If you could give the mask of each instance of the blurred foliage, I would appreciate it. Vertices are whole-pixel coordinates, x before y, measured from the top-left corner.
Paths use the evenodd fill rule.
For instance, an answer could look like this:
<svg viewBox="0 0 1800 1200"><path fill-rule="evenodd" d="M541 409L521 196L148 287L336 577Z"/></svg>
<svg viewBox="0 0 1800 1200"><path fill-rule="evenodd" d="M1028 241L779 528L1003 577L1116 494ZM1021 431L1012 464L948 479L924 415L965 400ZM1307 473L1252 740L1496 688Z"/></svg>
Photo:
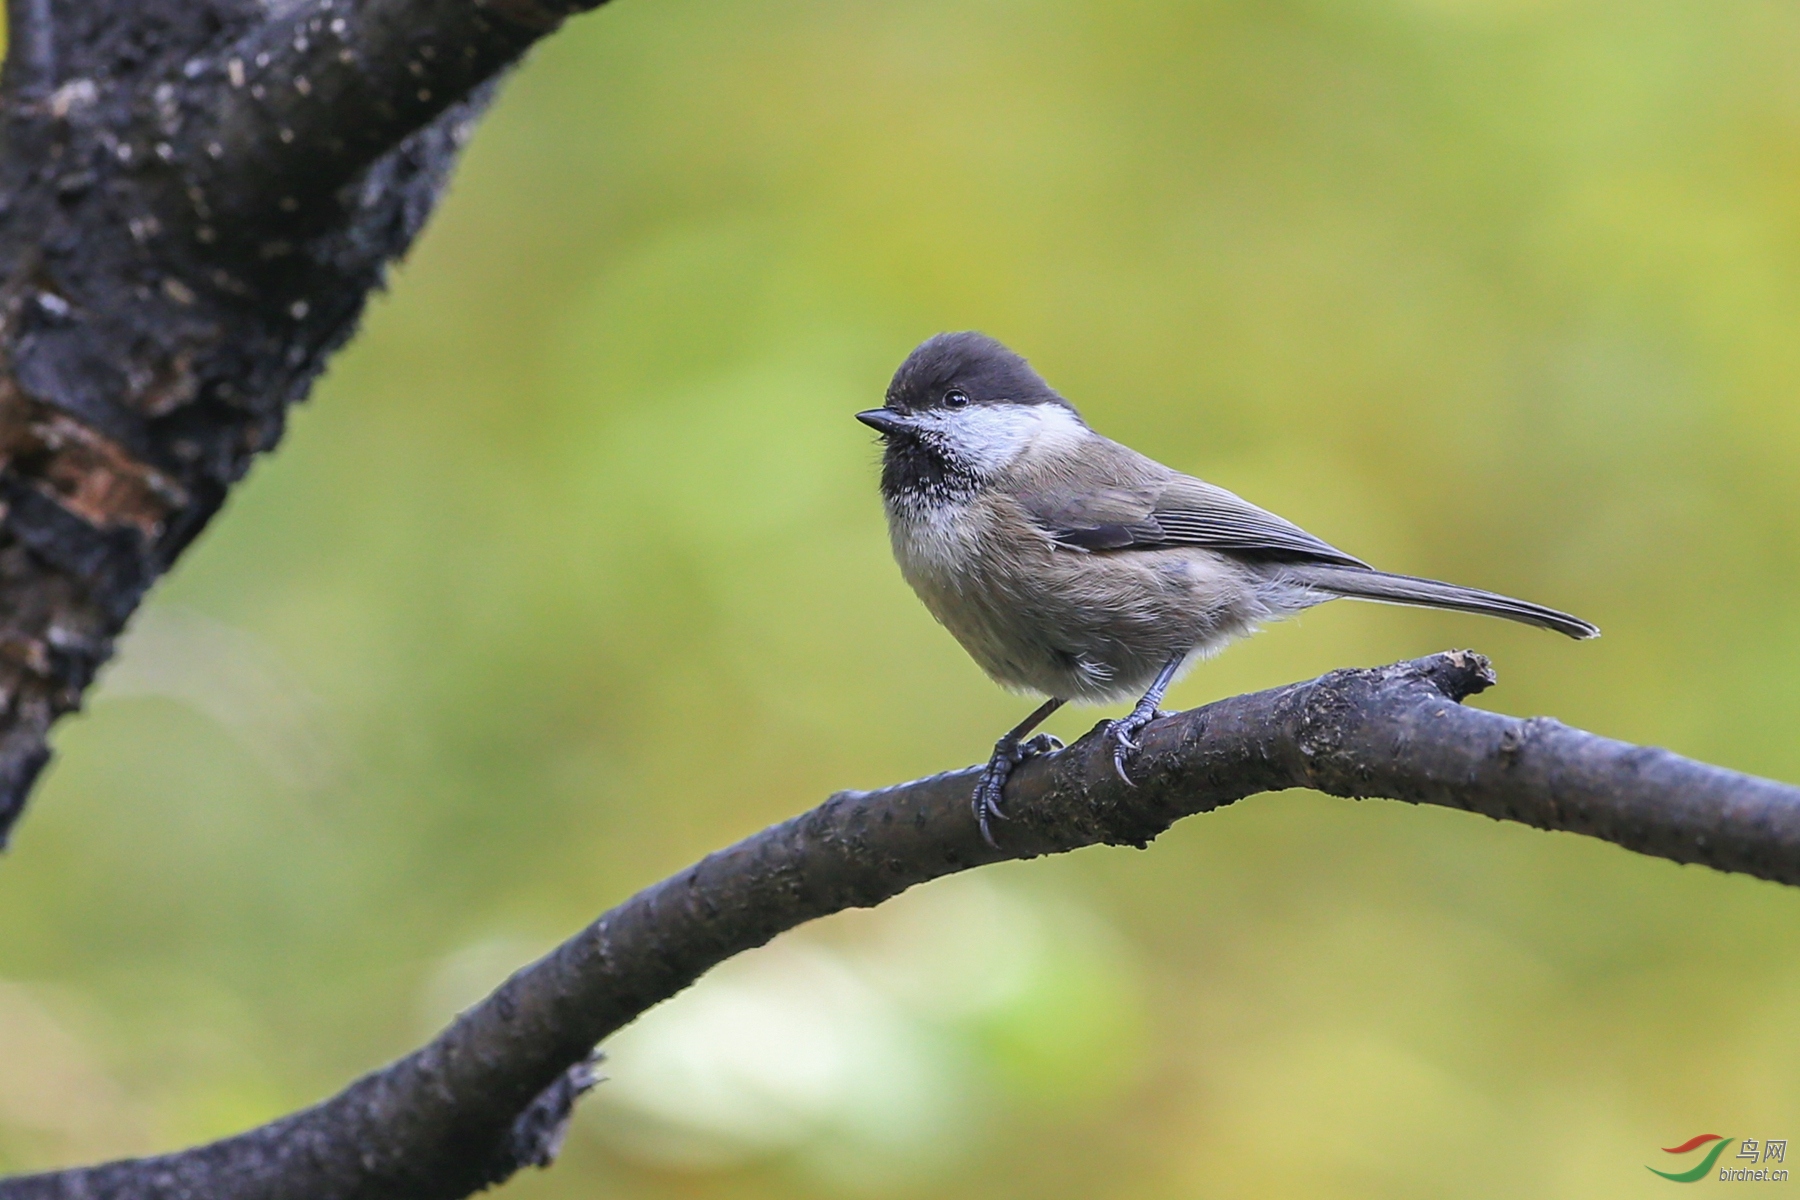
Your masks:
<svg viewBox="0 0 1800 1200"><path fill-rule="evenodd" d="M1025 704L992 688L910 596L887 557L869 435L852 421L915 342L941 328L984 328L1025 351L1101 430L1257 500L1377 564L1515 592L1598 620L1607 637L1588 646L1477 619L1340 603L1270 631L1195 672L1178 704L1462 644L1494 655L1503 685L1480 701L1788 779L1800 779L1800 82L1800 14L1769 0L1243 0L912 4L621 0L551 39L508 85L431 230L290 432L146 609L88 713L60 729L59 758L0 869L0 1165L20 1170L213 1138L315 1099L414 1043L511 969L638 887L839 787L875 785L977 760ZM1291 793L1187 822L1147 852L1100 850L932 885L884 910L832 920L743 959L623 1035L559 1167L509 1184L517 1197L1625 1197L1667 1187L1643 1168L1693 1133L1800 1138L1800 893L1461 815Z"/></svg>

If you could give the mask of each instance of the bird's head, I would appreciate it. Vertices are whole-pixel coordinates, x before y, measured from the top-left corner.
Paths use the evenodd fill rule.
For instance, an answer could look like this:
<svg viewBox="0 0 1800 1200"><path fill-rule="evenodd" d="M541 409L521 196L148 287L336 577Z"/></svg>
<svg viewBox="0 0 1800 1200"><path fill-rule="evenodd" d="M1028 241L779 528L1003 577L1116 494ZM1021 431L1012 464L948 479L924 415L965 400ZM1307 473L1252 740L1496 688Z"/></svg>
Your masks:
<svg viewBox="0 0 1800 1200"><path fill-rule="evenodd" d="M996 340L976 331L939 334L918 346L900 366L888 388L884 407L857 413L857 419L881 433L885 448L882 488L890 499L909 493L971 491L1046 437L1064 439L1087 431L1077 412L1021 357Z"/></svg>

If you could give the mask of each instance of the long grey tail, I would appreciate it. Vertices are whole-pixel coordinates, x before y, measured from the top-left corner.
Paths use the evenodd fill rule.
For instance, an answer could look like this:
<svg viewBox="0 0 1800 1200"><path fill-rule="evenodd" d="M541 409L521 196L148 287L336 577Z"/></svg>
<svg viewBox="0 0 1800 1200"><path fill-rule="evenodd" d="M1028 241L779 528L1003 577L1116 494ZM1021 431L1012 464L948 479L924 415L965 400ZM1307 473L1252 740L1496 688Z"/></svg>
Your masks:
<svg viewBox="0 0 1800 1200"><path fill-rule="evenodd" d="M1282 573L1294 581L1338 596L1495 616L1555 631L1577 640L1599 637L1599 627L1566 613L1529 602L1450 583L1347 566L1308 564L1286 564Z"/></svg>

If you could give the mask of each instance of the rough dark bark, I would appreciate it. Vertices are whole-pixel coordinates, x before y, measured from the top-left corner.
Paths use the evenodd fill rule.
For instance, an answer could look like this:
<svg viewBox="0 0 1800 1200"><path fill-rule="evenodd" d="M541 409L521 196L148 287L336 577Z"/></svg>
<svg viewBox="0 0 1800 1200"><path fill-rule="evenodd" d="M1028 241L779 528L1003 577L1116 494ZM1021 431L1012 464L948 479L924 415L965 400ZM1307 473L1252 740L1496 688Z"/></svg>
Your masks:
<svg viewBox="0 0 1800 1200"><path fill-rule="evenodd" d="M496 76L569 13L597 6L597 0L310 0L265 6L257 0L8 0L9 53L0 87L0 592L0 845L49 755L46 737L55 718L75 708L141 597L204 526L255 457L280 439L287 407L305 395L330 354L350 336L368 295L423 226Z"/></svg>
<svg viewBox="0 0 1800 1200"><path fill-rule="evenodd" d="M995 861L1033 857L1101 843L1142 846L1184 815L1207 812L1259 792L1302 786L1345 797L1392 797L1599 837L1645 854L1800 883L1800 789L1697 763L1665 751L1611 741L1541 718L1518 720L1459 704L1494 681L1485 658L1461 651L1371 670L1349 670L1159 719L1143 732L1131 787L1116 779L1099 729L1066 751L1027 762L1012 779L1000 848L984 845L969 807L977 767L870 792L841 792L810 812L765 830L636 895L512 978L428 1045L312 1108L217 1143L172 1155L0 1181L0 1200L359 1200L459 1198L543 1159L586 1081L591 1047L719 962L806 921L848 908L875 905L922 881Z"/></svg>

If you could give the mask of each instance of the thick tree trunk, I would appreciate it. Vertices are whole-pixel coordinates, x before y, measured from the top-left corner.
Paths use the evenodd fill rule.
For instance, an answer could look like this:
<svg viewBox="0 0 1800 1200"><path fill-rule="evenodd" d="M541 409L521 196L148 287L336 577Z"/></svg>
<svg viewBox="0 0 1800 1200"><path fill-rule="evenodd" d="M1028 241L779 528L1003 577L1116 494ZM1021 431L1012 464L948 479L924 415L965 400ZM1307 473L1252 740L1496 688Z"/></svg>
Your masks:
<svg viewBox="0 0 1800 1200"><path fill-rule="evenodd" d="M314 0L282 6L278 17L248 0L10 0L0 171L0 844L48 758L47 734L56 718L76 708L134 607L219 508L256 455L279 441L287 407L304 397L330 354L348 339L387 262L403 254L428 218L497 74L573 8L522 0Z"/></svg>

